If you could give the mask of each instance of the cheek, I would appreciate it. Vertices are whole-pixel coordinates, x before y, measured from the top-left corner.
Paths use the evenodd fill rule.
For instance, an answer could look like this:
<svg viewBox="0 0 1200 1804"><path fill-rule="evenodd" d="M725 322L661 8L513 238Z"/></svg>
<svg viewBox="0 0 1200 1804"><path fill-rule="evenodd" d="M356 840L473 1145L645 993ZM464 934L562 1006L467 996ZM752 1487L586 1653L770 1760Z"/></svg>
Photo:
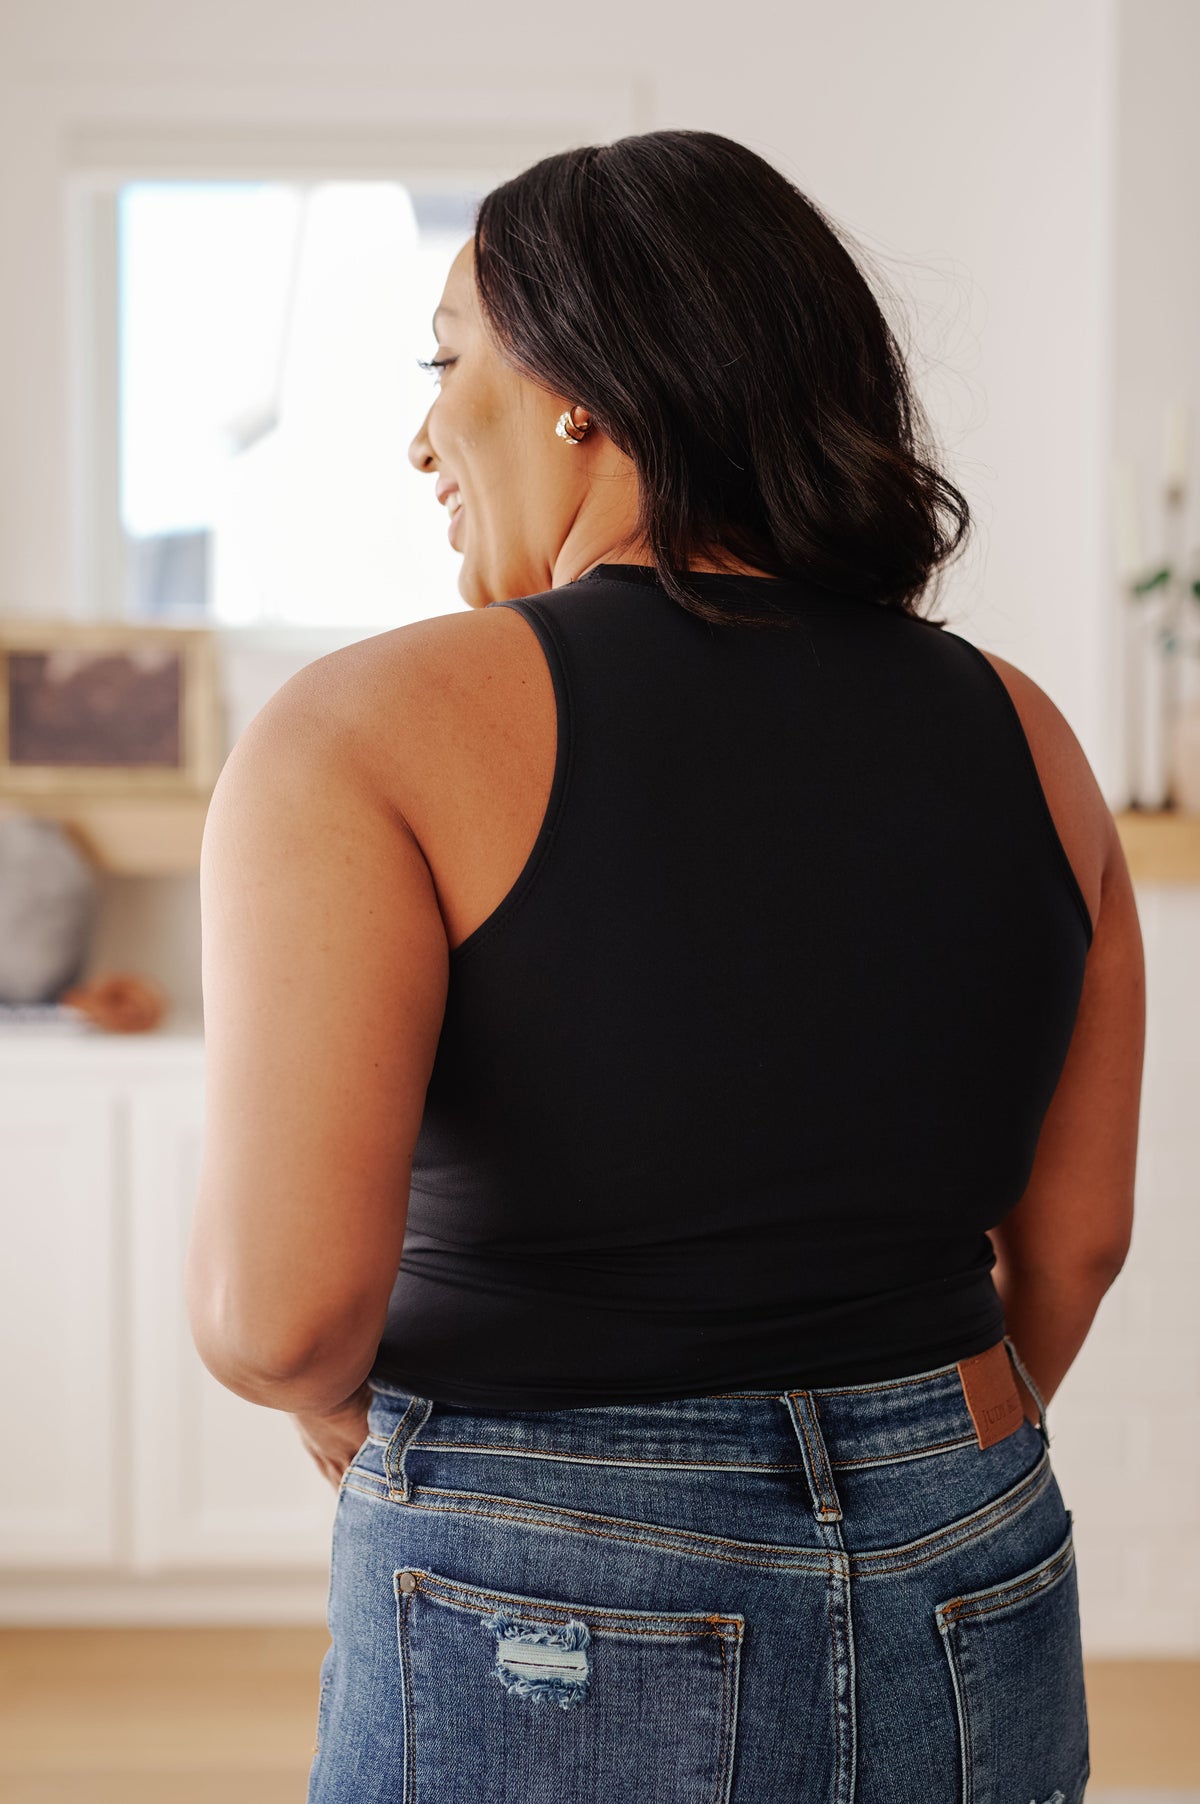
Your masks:
<svg viewBox="0 0 1200 1804"><path fill-rule="evenodd" d="M431 422L431 439L440 457L455 477L466 475L473 466L487 459L494 434L494 424L488 408L469 392L448 387L438 398Z"/></svg>
<svg viewBox="0 0 1200 1804"><path fill-rule="evenodd" d="M528 445L523 442L510 414L499 408L478 405L461 409L454 419L455 444L447 458L461 483L465 500L476 509L513 518L518 502L530 485L530 458Z"/></svg>

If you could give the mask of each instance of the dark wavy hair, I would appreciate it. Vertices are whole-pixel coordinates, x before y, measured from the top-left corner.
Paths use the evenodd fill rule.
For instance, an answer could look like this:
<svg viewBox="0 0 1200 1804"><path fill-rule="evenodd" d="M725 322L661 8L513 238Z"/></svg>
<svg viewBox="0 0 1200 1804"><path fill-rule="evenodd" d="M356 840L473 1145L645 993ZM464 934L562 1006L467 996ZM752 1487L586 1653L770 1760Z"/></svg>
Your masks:
<svg viewBox="0 0 1200 1804"><path fill-rule="evenodd" d="M823 213L769 162L736 141L704 130L658 130L549 155L486 194L475 213L475 275L484 317L503 357L538 385L586 406L597 425L636 466L639 492L638 522L663 589L680 605L710 622L786 626L793 617L753 583L740 592L767 603L761 612L737 602L736 611L687 586L690 556L700 553L723 565L733 556L777 576L917 614L934 572L960 549L971 523L965 497L934 466L924 414L914 396L902 353L866 279Z"/></svg>

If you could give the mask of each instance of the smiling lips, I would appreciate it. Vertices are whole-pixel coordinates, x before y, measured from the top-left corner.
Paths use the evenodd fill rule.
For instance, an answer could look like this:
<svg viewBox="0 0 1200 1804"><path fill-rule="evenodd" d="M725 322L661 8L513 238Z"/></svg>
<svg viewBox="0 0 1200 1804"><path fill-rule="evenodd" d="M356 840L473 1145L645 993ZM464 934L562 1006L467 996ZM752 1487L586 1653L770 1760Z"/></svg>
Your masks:
<svg viewBox="0 0 1200 1804"><path fill-rule="evenodd" d="M456 548L455 539L455 529L462 507L462 496L456 485L439 486L437 494L438 501L448 509L449 519L447 536L452 546Z"/></svg>

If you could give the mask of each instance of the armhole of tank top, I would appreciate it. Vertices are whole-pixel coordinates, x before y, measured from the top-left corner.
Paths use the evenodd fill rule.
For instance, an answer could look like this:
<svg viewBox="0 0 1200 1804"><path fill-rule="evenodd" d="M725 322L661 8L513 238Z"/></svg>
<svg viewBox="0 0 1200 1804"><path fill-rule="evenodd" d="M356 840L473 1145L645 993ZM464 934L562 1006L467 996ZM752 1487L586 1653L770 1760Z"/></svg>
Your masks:
<svg viewBox="0 0 1200 1804"><path fill-rule="evenodd" d="M449 953L450 969L455 969L503 926L526 900L550 850L560 821L570 774L573 747L572 712L565 662L551 624L531 602L514 600L489 603L522 614L537 637L549 669L554 692L556 721L556 751L549 797L534 843L515 881L490 914Z"/></svg>
<svg viewBox="0 0 1200 1804"><path fill-rule="evenodd" d="M977 662L985 671L1001 697L1002 710L1012 726L1022 762L1028 774L1052 849L1083 924L1089 951L1094 937L1094 926L1079 882L1056 825L1020 713L1002 677L978 646L961 634L953 634L962 644L966 645Z"/></svg>

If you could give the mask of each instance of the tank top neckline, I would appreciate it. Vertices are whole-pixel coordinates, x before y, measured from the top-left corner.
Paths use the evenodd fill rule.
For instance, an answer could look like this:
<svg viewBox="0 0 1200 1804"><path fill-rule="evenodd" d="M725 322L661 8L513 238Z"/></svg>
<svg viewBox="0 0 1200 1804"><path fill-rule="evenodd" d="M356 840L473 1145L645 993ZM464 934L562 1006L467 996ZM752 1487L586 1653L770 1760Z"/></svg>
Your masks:
<svg viewBox="0 0 1200 1804"><path fill-rule="evenodd" d="M632 580L656 587L660 586L657 572L653 565L634 564L615 562L601 562L575 581L581 583L599 579L614 580ZM674 573L685 581L717 579L723 581L784 588L795 585L795 579L756 576L749 573L713 571L685 571L678 568Z"/></svg>

